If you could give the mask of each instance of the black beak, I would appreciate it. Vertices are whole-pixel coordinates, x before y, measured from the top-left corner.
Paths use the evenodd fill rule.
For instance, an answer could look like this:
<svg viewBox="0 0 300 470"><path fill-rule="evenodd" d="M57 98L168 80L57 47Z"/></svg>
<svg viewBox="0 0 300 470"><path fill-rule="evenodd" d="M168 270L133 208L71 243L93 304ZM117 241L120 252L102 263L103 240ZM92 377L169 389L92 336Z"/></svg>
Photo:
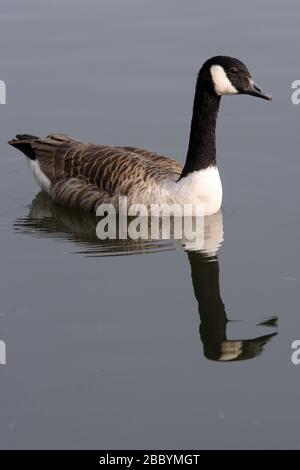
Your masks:
<svg viewBox="0 0 300 470"><path fill-rule="evenodd" d="M258 85L252 80L249 83L249 87L243 90L242 93L254 96L267 100L272 100L272 96L264 93Z"/></svg>

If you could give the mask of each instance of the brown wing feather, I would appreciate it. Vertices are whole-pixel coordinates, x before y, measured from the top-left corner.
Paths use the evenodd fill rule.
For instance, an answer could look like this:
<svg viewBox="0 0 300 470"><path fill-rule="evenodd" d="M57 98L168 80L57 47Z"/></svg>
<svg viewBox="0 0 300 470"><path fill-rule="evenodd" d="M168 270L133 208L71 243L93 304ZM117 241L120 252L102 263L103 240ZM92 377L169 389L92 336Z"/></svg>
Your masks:
<svg viewBox="0 0 300 470"><path fill-rule="evenodd" d="M177 161L176 160L164 155L155 152L140 148L132 147L117 147L141 156L149 161L154 162L169 171L176 174L180 174L182 170L182 164Z"/></svg>
<svg viewBox="0 0 300 470"><path fill-rule="evenodd" d="M146 184L152 180L156 182L178 176L182 169L182 165L171 158L142 149L131 147L112 147L81 143L65 136L50 135L45 139L37 139L32 144L42 169L51 181L59 177L69 178L74 177L83 177L87 183L95 184L98 188L111 194L117 193L126 195L132 185L142 182Z"/></svg>
<svg viewBox="0 0 300 470"><path fill-rule="evenodd" d="M167 179L177 179L182 170L182 164L168 157L143 149L132 147L113 147L82 143L62 134L52 134L44 139L34 138L29 142L35 157L39 162L41 169L51 181L51 193L54 200L65 206L91 210L101 202L112 202L120 195L129 196L146 190L152 186Z"/></svg>
<svg viewBox="0 0 300 470"><path fill-rule="evenodd" d="M88 211L95 211L99 204L108 203L117 204L117 198L109 196L106 192L101 190L95 185L88 183L82 178L65 178L61 177L54 180L51 186L50 191L53 200L61 205L69 208L80 209Z"/></svg>

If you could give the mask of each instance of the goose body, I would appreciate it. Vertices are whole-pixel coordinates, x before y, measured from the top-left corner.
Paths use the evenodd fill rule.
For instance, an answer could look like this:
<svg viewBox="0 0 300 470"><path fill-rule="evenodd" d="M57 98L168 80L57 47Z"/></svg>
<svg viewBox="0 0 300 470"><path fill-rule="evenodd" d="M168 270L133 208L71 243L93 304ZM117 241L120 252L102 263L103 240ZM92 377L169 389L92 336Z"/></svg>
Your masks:
<svg viewBox="0 0 300 470"><path fill-rule="evenodd" d="M83 143L63 134L52 134L44 138L25 134L19 135L9 143L23 152L28 159L34 176L41 188L49 194L55 202L67 207L91 211L95 211L100 204L109 203L117 205L119 196L127 196L129 204L186 204L201 205L204 215L210 215L219 211L222 201L222 186L216 162L215 133L216 122L220 99L223 94L252 94L269 100L254 83L246 66L236 59L223 56L218 56L207 61L200 70L197 82L194 103L188 152L184 166L172 158L150 151L133 147L115 147Z"/></svg>

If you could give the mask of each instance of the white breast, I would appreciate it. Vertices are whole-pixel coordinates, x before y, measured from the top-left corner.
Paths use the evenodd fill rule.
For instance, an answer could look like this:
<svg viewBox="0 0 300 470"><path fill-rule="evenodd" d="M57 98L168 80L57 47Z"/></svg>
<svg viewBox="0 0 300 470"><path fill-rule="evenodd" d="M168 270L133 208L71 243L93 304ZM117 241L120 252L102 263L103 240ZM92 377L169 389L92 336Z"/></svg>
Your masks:
<svg viewBox="0 0 300 470"><path fill-rule="evenodd" d="M222 186L219 173L217 167L209 167L206 169L193 172L178 181L163 182L153 195L156 202L174 204L202 204L205 216L214 214L219 211L222 201Z"/></svg>

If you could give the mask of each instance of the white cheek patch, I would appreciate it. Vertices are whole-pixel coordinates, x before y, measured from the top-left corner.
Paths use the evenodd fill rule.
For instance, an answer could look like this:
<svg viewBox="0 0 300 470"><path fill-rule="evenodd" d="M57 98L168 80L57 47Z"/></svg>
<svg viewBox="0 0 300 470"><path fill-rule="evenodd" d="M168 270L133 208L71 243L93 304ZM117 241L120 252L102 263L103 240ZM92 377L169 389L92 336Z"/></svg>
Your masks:
<svg viewBox="0 0 300 470"><path fill-rule="evenodd" d="M225 71L222 66L218 65L212 65L210 69L211 74L216 94L220 96L224 95L228 95L237 94L238 90L234 87L228 78Z"/></svg>

